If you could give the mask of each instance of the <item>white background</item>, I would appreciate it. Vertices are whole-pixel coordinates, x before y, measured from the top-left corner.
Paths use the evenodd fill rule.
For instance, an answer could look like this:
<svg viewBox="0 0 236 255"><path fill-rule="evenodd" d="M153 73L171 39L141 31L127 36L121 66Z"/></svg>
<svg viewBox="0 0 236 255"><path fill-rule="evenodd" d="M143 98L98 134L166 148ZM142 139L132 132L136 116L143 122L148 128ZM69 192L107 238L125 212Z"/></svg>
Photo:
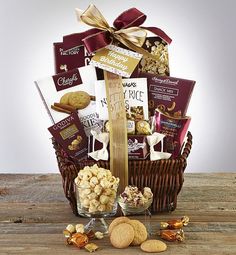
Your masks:
<svg viewBox="0 0 236 255"><path fill-rule="evenodd" d="M236 135L235 125L236 67L236 31L235 27L236 21L236 2L232 0L178 0L126 1L128 0L110 1L93 1L101 11L111 25L114 18L123 11L131 7L136 7L148 15L145 26L157 26L163 29L173 40L169 48L170 58L170 68L172 76L182 78L193 79L197 81L188 112L192 117L192 122L190 128L194 138L194 144L188 162L187 172L204 172L235 171L236 159L235 153ZM60 41L64 35L81 31L89 28L76 22L74 11L76 7L85 9L91 1L60 0L47 0L10 0L6 1L0 0L0 110L0 172L21 173L58 172L54 151L50 139L50 135L47 129L51 124L43 105L33 83L34 80L54 74L53 50L52 46L53 42Z"/></svg>

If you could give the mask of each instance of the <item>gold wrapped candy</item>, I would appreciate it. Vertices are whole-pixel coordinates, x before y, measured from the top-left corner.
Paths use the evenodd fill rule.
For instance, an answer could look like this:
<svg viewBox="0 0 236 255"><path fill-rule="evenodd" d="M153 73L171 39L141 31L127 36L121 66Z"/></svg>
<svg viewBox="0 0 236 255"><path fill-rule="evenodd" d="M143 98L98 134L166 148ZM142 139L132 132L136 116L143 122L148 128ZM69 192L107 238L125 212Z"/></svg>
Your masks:
<svg viewBox="0 0 236 255"><path fill-rule="evenodd" d="M80 233L78 232L79 233L75 233L71 235L72 236L67 238L67 242L70 246L72 244L79 248L81 248L85 246L88 242L89 240L87 235L85 234Z"/></svg>
<svg viewBox="0 0 236 255"><path fill-rule="evenodd" d="M150 125L147 121L143 120L136 122L136 134L145 135L149 135L151 134L151 130Z"/></svg>
<svg viewBox="0 0 236 255"><path fill-rule="evenodd" d="M99 247L94 243L88 243L90 244L86 244L84 248L88 251L91 252L92 252L96 251Z"/></svg>
<svg viewBox="0 0 236 255"><path fill-rule="evenodd" d="M160 228L163 229L179 229L183 227L183 226L187 226L189 222L189 218L188 216L184 216L180 219L178 219L170 220L166 222L161 222L160 224Z"/></svg>
<svg viewBox="0 0 236 255"><path fill-rule="evenodd" d="M160 237L165 240L168 241L172 242L176 241L183 242L185 238L184 233L185 232L181 229L177 231L175 230L161 230L160 233Z"/></svg>

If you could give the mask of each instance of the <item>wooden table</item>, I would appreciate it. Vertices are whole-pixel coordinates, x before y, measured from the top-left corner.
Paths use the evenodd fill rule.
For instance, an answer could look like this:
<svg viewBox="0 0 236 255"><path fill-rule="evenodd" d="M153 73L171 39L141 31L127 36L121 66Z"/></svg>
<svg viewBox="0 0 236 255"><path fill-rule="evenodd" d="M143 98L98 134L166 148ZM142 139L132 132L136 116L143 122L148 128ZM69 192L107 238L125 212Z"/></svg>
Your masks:
<svg viewBox="0 0 236 255"><path fill-rule="evenodd" d="M75 247L71 246L66 246L62 230L70 223L86 223L87 219L77 217L73 215L63 193L60 175L55 174L39 175L17 175L2 174L0 177L0 254L14 254L18 255L25 254L64 254L89 254L84 250L79 250ZM185 174L185 180L183 188L179 196L176 212L154 215L152 217L153 226L161 221L186 215L190 217L191 223L185 229L186 241L182 243L167 243L168 249L163 254L184 255L182 254L198 255L207 254L209 255L236 254L236 173L221 173L217 174ZM110 245L108 237L102 240L94 241L102 248L95 254L144 254L139 247L130 247L123 250L115 249Z"/></svg>

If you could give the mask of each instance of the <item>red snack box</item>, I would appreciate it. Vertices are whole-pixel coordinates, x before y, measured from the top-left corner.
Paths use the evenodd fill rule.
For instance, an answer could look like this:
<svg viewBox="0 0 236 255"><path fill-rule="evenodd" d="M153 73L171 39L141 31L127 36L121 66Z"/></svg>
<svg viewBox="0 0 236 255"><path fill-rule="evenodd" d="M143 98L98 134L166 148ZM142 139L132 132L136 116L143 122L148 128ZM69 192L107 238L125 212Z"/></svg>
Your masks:
<svg viewBox="0 0 236 255"><path fill-rule="evenodd" d="M158 108L162 111L176 117L185 116L186 114L189 103L195 83L195 81L165 76L158 76L154 74L144 73L140 73L140 77L143 77L147 78L148 90L148 99L150 115L153 116L156 108Z"/></svg>

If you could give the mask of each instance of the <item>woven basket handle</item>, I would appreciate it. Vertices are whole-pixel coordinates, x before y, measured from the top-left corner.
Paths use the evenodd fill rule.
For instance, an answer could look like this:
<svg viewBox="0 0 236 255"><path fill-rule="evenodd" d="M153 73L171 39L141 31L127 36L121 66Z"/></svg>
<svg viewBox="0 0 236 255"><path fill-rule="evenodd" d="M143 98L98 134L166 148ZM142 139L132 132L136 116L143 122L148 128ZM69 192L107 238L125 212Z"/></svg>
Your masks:
<svg viewBox="0 0 236 255"><path fill-rule="evenodd" d="M184 147L181 157L185 159L186 160L191 150L192 146L192 138L193 138L191 133L192 132L188 131L187 136L187 141Z"/></svg>

